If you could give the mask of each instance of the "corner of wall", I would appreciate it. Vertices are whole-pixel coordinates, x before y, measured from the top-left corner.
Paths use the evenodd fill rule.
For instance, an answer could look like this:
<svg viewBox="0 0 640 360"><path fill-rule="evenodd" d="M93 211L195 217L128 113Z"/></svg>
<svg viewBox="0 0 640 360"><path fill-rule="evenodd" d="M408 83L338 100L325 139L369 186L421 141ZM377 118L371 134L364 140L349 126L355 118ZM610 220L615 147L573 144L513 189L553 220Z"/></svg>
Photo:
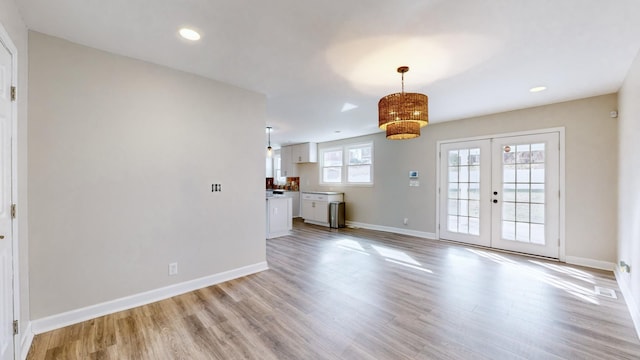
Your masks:
<svg viewBox="0 0 640 360"><path fill-rule="evenodd" d="M638 303L633 295L629 281L630 276L622 273L617 268L614 272L615 276L628 308L635 327L637 336L640 340L640 308Z"/></svg>
<svg viewBox="0 0 640 360"><path fill-rule="evenodd" d="M20 353L19 355L21 360L26 360L32 343L34 339L35 335L32 329L32 324L30 320L26 327L22 332L20 344Z"/></svg>

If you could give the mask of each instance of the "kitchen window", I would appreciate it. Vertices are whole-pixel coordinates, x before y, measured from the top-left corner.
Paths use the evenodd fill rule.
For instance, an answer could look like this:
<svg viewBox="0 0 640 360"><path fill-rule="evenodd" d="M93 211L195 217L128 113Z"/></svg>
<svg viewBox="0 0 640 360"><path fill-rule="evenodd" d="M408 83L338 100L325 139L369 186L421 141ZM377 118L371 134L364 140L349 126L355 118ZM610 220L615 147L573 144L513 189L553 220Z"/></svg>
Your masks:
<svg viewBox="0 0 640 360"><path fill-rule="evenodd" d="M273 157L274 176L274 180L275 184L285 184L286 182L286 176L282 176L281 165L281 159L280 150L277 150Z"/></svg>
<svg viewBox="0 0 640 360"><path fill-rule="evenodd" d="M334 148L320 149L320 184L327 185L373 185L373 143L361 143Z"/></svg>
<svg viewBox="0 0 640 360"><path fill-rule="evenodd" d="M338 184L342 183L343 152L342 148L337 149L329 149L321 151L322 166L321 183L334 184Z"/></svg>

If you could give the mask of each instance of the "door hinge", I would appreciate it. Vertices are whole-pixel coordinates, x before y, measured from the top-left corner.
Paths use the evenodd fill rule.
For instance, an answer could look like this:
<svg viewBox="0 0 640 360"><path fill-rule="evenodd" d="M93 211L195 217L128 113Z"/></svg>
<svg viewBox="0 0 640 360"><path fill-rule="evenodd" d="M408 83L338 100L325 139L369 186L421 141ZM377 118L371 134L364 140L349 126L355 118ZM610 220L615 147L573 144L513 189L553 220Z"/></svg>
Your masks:
<svg viewBox="0 0 640 360"><path fill-rule="evenodd" d="M11 207L11 218L14 219L16 218L16 204L12 204Z"/></svg>
<svg viewBox="0 0 640 360"><path fill-rule="evenodd" d="M16 101L16 88L15 86L11 86L11 101Z"/></svg>
<svg viewBox="0 0 640 360"><path fill-rule="evenodd" d="M14 320L13 323L13 335L18 335L19 333L19 324L18 320Z"/></svg>

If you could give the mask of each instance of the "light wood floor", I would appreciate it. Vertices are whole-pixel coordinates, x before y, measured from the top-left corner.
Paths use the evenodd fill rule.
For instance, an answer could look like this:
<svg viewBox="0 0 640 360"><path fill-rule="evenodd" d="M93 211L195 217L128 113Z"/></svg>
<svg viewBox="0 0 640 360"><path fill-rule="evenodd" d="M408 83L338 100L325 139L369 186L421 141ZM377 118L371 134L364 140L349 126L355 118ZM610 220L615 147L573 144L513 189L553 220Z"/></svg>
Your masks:
<svg viewBox="0 0 640 360"><path fill-rule="evenodd" d="M291 236L268 240L267 255L270 270L138 308L103 317L36 336L27 359L37 359L640 359L640 346L630 316L612 273L589 270L541 260L406 236L356 229L330 229L297 223ZM594 286L615 289L618 300L595 295Z"/></svg>

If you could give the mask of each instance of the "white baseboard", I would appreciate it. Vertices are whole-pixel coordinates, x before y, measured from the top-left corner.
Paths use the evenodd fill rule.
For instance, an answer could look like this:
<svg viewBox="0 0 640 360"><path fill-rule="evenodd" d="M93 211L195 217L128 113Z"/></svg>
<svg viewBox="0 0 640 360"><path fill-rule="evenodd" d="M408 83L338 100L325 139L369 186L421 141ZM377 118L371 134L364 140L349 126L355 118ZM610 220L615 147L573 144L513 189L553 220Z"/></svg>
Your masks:
<svg viewBox="0 0 640 360"><path fill-rule="evenodd" d="M192 291L262 271L267 270L268 266L266 262L262 262L250 265L216 274L168 286L98 304L43 318L32 321L32 325L33 333L38 334L102 316L144 305L162 300Z"/></svg>
<svg viewBox="0 0 640 360"><path fill-rule="evenodd" d="M21 330L20 358L22 360L26 360L27 356L35 335L32 329L32 322L29 322L25 328Z"/></svg>
<svg viewBox="0 0 640 360"><path fill-rule="evenodd" d="M640 309L639 304L633 296L629 282L629 274L621 273L617 267L614 271L617 282L624 297L626 304L628 308L635 327L638 338L640 338Z"/></svg>
<svg viewBox="0 0 640 360"><path fill-rule="evenodd" d="M615 263L598 260L591 259L572 256L565 256L565 263L569 264L588 267L603 270L609 271L613 271L616 267Z"/></svg>
<svg viewBox="0 0 640 360"><path fill-rule="evenodd" d="M350 221L346 221L346 226L356 228L362 228L372 230L395 233L429 239L435 239L435 233L431 233L407 229L392 227L383 226L363 223Z"/></svg>
<svg viewBox="0 0 640 360"><path fill-rule="evenodd" d="M304 219L304 222L307 223L320 226L329 227L330 227L330 223L326 223L312 220L308 219Z"/></svg>

